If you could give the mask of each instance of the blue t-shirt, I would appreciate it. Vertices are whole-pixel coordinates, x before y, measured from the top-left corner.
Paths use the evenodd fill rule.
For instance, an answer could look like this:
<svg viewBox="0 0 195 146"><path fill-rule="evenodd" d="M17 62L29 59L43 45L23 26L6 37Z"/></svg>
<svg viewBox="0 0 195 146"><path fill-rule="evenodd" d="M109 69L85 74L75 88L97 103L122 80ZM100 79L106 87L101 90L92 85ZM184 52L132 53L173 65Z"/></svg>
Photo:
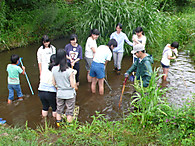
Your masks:
<svg viewBox="0 0 195 146"><path fill-rule="evenodd" d="M9 64L7 65L8 79L8 84L16 84L14 85L19 84L20 84L19 75L19 73L20 75L23 71L21 67L14 64Z"/></svg>
<svg viewBox="0 0 195 146"><path fill-rule="evenodd" d="M78 57L81 61L82 57L82 48L79 44L77 47L72 46L70 43L65 46L65 50L67 55L73 59L71 60L76 60ZM70 63L70 61L68 58L67 61L68 62ZM75 63L79 63L79 61L78 61Z"/></svg>

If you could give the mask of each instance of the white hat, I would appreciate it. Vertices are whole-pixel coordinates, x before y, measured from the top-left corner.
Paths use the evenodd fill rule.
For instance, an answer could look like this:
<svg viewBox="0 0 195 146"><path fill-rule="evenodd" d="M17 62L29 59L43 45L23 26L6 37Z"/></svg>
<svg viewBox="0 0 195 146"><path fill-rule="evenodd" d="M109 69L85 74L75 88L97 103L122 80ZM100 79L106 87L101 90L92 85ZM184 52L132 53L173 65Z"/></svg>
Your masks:
<svg viewBox="0 0 195 146"><path fill-rule="evenodd" d="M142 44L138 44L134 46L132 51L130 52L133 54L137 53L136 52L145 50L145 48Z"/></svg>

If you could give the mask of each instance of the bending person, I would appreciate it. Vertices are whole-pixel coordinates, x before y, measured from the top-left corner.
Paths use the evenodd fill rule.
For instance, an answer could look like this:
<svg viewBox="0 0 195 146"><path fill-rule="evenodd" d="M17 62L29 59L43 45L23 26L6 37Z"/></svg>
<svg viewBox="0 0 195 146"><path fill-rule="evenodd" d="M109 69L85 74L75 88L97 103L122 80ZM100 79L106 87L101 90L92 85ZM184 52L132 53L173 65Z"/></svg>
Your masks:
<svg viewBox="0 0 195 146"><path fill-rule="evenodd" d="M113 50L116 46L117 48L117 43L115 39L111 39L108 43L108 45L101 45L98 47L93 60L92 65L91 63L90 75L92 78L92 82L91 87L92 93L95 93L96 91L96 85L98 81L99 89L99 94L102 95L104 94L104 85L105 71L105 67L107 63L107 62L111 60L112 54L111 50Z"/></svg>
<svg viewBox="0 0 195 146"><path fill-rule="evenodd" d="M176 59L176 57L177 55L178 57L177 48L179 47L179 43L177 42L173 42L171 45L169 44L166 45L163 51L162 60L161 58L161 63L163 70L163 75L164 73L163 80L166 80L168 75L170 64L170 60L172 59ZM176 56L175 56L172 57L172 51L173 51Z"/></svg>
<svg viewBox="0 0 195 146"><path fill-rule="evenodd" d="M151 55L145 53L145 49L143 45L142 44L138 44L134 46L134 48L133 52L137 57L138 58L130 68L126 71L125 76L126 77L128 77L130 73L135 72L136 72L136 79L139 80L142 78L143 83L143 87L147 87L149 84L151 77L152 71L153 73L151 64L153 63L153 59Z"/></svg>

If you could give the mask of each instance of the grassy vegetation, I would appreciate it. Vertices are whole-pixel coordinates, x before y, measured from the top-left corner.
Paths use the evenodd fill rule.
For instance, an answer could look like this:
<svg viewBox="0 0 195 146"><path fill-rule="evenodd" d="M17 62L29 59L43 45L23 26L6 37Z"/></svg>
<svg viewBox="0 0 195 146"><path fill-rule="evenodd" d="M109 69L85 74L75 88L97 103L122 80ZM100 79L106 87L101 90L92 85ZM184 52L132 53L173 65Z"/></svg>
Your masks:
<svg viewBox="0 0 195 146"><path fill-rule="evenodd" d="M90 28L96 28L100 30L101 36L98 40L98 44L104 44L108 42L110 34L115 30L115 25L119 22L123 24L123 30L131 41L133 29L139 26L143 27L147 40L146 48L148 53L153 54L155 60L159 60L163 49L166 44L174 41L178 41L181 47L178 49L183 49L185 45L194 40L194 21L190 21L195 19L193 3L191 0L178 0L180 1L172 0L169 1L165 0L136 0L132 1L120 0L76 0L69 2L70 1L58 0L57 1L51 0L48 1L44 0L40 1L36 0L35 1L19 0L18 1L12 0L7 1L3 0L0 3L1 12L0 13L0 27L0 49L3 50L23 46L33 42L38 42L43 34L47 34L52 38L57 38L61 36L65 36L71 33L77 33L79 39L79 43L84 47ZM127 45L125 52L129 55L132 48Z"/></svg>
<svg viewBox="0 0 195 146"><path fill-rule="evenodd" d="M132 112L117 121L108 121L103 114L97 112L97 114L91 117L93 119L91 123L82 123L75 121L70 124L64 123L64 125L57 129L54 128L45 123L44 128L40 127L34 130L28 128L26 123L26 127L22 128L6 128L0 125L0 144L3 145L183 145L188 146L194 145L195 136L195 132L194 113L195 108L194 103L194 99L190 100L187 100L186 105L179 109L176 109L168 105L165 98L162 96L166 91L168 89L160 89L157 85L156 81L158 80L158 73L157 69L152 76L152 78L149 87L147 88L140 87L138 82L135 85L135 89L140 93L135 96L139 98L131 97L134 99L131 104L132 106L136 108L132 114Z"/></svg>

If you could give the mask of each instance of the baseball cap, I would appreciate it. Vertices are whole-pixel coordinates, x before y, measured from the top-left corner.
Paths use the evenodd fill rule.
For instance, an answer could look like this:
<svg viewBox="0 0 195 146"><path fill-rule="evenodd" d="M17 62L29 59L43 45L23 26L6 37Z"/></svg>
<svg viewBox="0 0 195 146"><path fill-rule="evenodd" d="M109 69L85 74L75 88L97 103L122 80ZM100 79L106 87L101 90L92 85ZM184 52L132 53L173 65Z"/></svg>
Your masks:
<svg viewBox="0 0 195 146"><path fill-rule="evenodd" d="M134 46L132 51L130 52L133 54L139 51L141 51L145 50L145 48L142 44L138 44Z"/></svg>

